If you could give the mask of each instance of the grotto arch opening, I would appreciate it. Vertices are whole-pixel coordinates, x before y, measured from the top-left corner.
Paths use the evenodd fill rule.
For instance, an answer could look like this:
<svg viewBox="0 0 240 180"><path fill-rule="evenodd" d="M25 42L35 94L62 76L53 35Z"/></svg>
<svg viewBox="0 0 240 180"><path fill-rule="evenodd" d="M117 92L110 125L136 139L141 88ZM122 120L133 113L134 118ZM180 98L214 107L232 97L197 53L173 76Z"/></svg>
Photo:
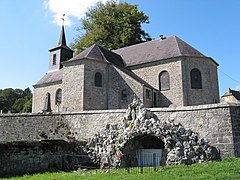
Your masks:
<svg viewBox="0 0 240 180"><path fill-rule="evenodd" d="M159 138L153 135L145 134L144 134L134 137L135 138L129 140L124 146L122 151L124 155L121 161L120 167L141 167L158 166L162 165L165 158L163 157L165 153L164 154L164 150L165 146L163 141Z"/></svg>

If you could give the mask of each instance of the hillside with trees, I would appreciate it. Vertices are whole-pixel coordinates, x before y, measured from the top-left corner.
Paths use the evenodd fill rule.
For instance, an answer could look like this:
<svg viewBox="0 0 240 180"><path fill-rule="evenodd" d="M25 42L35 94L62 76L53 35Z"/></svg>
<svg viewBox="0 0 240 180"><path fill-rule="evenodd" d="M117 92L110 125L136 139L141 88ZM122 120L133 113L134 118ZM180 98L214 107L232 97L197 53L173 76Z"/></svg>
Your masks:
<svg viewBox="0 0 240 180"><path fill-rule="evenodd" d="M26 90L18 89L7 88L5 89L0 89L0 112L5 113L11 112L14 113L31 112L32 106L32 93L30 89L28 88L24 89Z"/></svg>

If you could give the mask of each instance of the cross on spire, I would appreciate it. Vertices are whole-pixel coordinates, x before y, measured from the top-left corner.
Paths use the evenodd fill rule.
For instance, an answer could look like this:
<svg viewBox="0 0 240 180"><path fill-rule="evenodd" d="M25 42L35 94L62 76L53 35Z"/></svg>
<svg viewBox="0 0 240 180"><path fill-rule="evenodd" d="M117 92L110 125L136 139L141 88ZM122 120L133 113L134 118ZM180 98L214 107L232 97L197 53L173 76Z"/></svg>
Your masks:
<svg viewBox="0 0 240 180"><path fill-rule="evenodd" d="M63 14L61 20L62 18L62 26L64 26L64 24L65 18L64 20L65 14Z"/></svg>
<svg viewBox="0 0 240 180"><path fill-rule="evenodd" d="M67 46L66 43L66 41L64 29L64 19L65 21L64 17L65 15L64 13L62 19L61 17L62 21L62 27L59 39L58 46Z"/></svg>

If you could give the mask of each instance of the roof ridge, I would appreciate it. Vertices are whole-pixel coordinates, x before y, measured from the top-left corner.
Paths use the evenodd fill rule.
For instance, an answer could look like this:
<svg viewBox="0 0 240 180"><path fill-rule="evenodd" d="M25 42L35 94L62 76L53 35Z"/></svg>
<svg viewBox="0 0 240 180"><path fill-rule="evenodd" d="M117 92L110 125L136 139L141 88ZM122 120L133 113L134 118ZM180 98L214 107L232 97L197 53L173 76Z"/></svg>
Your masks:
<svg viewBox="0 0 240 180"><path fill-rule="evenodd" d="M103 48L105 48L99 45L96 45L98 49L103 57L105 61L109 62L100 48L100 47Z"/></svg>
<svg viewBox="0 0 240 180"><path fill-rule="evenodd" d="M177 45L177 49L179 53L180 56L183 55L180 49L179 43L178 40L179 38L175 35L173 35L173 36L175 40Z"/></svg>
<svg viewBox="0 0 240 180"><path fill-rule="evenodd" d="M84 57L84 58L88 58L87 57L93 48L96 44L93 44L93 45L81 52L81 53L85 51L86 50L87 51L88 49L88 51Z"/></svg>
<svg viewBox="0 0 240 180"><path fill-rule="evenodd" d="M206 56L194 47L180 38L176 36L175 37L178 43L179 45L179 43L183 42L184 43L190 48L201 55L201 56L206 57ZM183 55L185 54L181 52L181 55ZM178 49L181 51L181 48ZM181 41L182 42L180 42L180 41Z"/></svg>
<svg viewBox="0 0 240 180"><path fill-rule="evenodd" d="M114 52L115 51L122 50L122 49L136 46L143 45L144 44L145 45L147 43L151 43L155 41L158 41L160 39L156 39L154 40L142 42L139 42L139 43L128 46L122 47L117 49L111 50Z"/></svg>

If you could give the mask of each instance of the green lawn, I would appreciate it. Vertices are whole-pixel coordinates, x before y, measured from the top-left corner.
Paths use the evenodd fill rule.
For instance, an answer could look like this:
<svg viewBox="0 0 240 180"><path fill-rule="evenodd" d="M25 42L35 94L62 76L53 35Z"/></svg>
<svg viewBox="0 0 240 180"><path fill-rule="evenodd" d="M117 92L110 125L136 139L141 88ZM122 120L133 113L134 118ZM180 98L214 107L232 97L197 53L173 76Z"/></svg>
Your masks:
<svg viewBox="0 0 240 180"><path fill-rule="evenodd" d="M64 173L66 172L56 173L46 173L42 174L26 175L22 177L15 177L10 179L24 180L27 179L29 180L34 179L45 180L80 179L89 180L98 179L100 180L105 179L116 180L139 179L143 180L166 179L185 179L183 180L192 179L226 179L224 180L231 179L240 179L240 159L230 158L232 159L226 159L221 162L217 162L204 164L196 164L189 166L184 165L176 166L171 166L160 168L158 168L156 172L152 170L149 172L144 172L150 170L145 168L143 173L136 172L140 169L133 169L134 172L128 173L126 169L122 169L114 170L108 173L103 173L99 171L86 171L72 172Z"/></svg>

